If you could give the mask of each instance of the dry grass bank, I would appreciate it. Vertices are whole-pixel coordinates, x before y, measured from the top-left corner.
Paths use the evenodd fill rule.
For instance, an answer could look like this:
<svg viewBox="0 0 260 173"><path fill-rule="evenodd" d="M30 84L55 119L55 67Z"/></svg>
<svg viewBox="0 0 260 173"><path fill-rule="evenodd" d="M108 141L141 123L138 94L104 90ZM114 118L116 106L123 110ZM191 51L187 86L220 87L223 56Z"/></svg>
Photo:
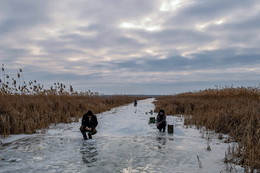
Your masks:
<svg viewBox="0 0 260 173"><path fill-rule="evenodd" d="M109 110L112 108L120 106L132 102L136 99L142 99L145 97L134 97L118 95L110 96L103 96L99 93L90 91L75 92L71 85L67 86L60 82L56 82L48 88L46 88L36 80L24 81L23 69L18 69L16 73L11 75L6 73L6 69L3 63L2 65L0 79L0 135L6 136L10 134L16 134L27 133L25 134L35 133L37 129L47 128L50 124L57 123L68 123L74 121L78 121L82 114L91 109L95 114Z"/></svg>
<svg viewBox="0 0 260 173"><path fill-rule="evenodd" d="M233 157L229 157L231 162L236 162L236 163L244 166L248 172L255 170L260 171L260 88L224 88L222 89L212 89L190 93L192 92L175 95L158 97L156 103L156 112L160 109L165 109L166 113L171 115L178 114L185 115L185 125L196 125L197 127L204 126L209 129L221 133L229 134L233 139L239 143L239 147L232 153Z"/></svg>
<svg viewBox="0 0 260 173"><path fill-rule="evenodd" d="M0 92L0 134L5 136L10 134L14 134L27 133L25 134L35 133L37 129L47 128L50 124L55 123L68 123L73 121L77 121L88 109L92 110L95 114L106 111L118 106L133 102L137 98L128 96L121 96L117 95L113 96L82 96L60 95L21 95L1 94Z"/></svg>

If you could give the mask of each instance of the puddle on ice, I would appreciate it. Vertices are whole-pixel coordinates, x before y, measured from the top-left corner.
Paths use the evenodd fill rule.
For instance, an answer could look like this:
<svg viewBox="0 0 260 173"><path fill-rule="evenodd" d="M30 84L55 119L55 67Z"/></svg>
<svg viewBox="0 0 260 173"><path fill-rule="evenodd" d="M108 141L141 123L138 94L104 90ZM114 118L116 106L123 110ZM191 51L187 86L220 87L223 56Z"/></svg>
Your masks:
<svg viewBox="0 0 260 173"><path fill-rule="evenodd" d="M157 115L148 113L155 108L152 103L155 99L147 99L138 102L137 108L132 104L120 107L98 115L99 124L97 129L98 133L90 140L84 141L79 130L80 123L62 124L50 127L45 134L25 135L13 135L6 139L1 139L3 143L0 147L0 172L99 172L120 172L124 173L145 172L153 173L164 172L206 173L210 172L215 173L226 172L226 165L222 162L226 150L230 144L226 144L216 139L211 139L210 143L211 151L206 150L207 142L199 131L192 128L184 128L182 118L176 117L167 117L168 124L174 124L174 134L162 133L158 132L154 124L148 124L149 117ZM242 167L236 166L237 172L243 172ZM198 167L200 161L202 168Z"/></svg>

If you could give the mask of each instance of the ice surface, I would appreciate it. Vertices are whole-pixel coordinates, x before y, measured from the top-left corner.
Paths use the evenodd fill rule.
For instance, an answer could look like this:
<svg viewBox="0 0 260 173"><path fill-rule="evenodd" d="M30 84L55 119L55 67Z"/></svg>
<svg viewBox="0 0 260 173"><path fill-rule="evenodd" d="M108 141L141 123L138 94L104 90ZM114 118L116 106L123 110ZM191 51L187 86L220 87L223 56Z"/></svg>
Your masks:
<svg viewBox="0 0 260 173"><path fill-rule="evenodd" d="M106 172L121 172L126 173L139 172L143 172L188 173L222 173L226 172L227 166L223 162L225 152L230 144L227 144L214 138L210 139L210 145L211 151L207 151L207 147L208 141L204 139L199 131L193 128L187 128L183 127L183 119L179 117L167 117L167 122L174 125L174 134L160 132L156 129L155 124L148 124L149 118L157 114L149 114L150 110L154 110L153 99L138 101L137 107L131 104L113 109L110 111L97 115L99 123L97 129L98 133L94 135L92 140L84 141L79 130L80 122L77 123L53 125L43 133L31 135L12 135L5 139L1 139L2 143L0 146L0 172L95 172L99 173ZM243 172L242 167L236 166L237 172ZM201 162L201 169L198 162Z"/></svg>

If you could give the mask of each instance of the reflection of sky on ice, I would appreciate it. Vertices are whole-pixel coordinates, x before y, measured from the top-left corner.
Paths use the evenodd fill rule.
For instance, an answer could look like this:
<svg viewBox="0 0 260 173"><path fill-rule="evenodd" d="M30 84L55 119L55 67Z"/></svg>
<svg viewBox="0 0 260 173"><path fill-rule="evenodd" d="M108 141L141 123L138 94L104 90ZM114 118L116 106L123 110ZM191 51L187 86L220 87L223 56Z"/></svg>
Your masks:
<svg viewBox="0 0 260 173"><path fill-rule="evenodd" d="M217 172L225 172L226 168L223 162L224 154L229 144L225 144L216 139L211 139L210 144L212 151L206 151L207 142L198 131L192 128L184 128L182 118L176 117L167 117L167 122L174 125L174 134L162 133L158 132L154 124L148 124L149 117L157 114L150 115L149 111L154 109L154 105L150 103L154 100L148 98L147 100L139 101L137 107L132 104L120 107L98 115L99 124L97 128L98 133L93 136L93 140L84 141L79 130L80 123L60 124L51 127L44 134L26 135L16 135L2 140L4 144L1 146L0 157L4 159L0 161L0 172L82 172L90 171L91 172L182 172L196 172L200 173ZM197 155L202 163L202 168L199 168L198 164ZM238 172L244 171L236 165Z"/></svg>

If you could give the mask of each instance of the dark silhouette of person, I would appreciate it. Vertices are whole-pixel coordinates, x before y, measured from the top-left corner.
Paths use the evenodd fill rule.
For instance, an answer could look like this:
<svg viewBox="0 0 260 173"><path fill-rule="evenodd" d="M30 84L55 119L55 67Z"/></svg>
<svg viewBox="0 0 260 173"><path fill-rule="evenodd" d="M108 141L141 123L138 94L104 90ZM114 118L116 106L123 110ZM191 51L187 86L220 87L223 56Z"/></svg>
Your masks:
<svg viewBox="0 0 260 173"><path fill-rule="evenodd" d="M137 104L137 100L134 101L134 105L136 108Z"/></svg>
<svg viewBox="0 0 260 173"><path fill-rule="evenodd" d="M89 139L92 139L92 134L93 136L96 132L96 127L98 124L97 118L90 109L86 114L83 115L82 119L82 123L80 129L81 132L85 141L86 140L88 139L86 134L88 131L88 135Z"/></svg>
<svg viewBox="0 0 260 173"><path fill-rule="evenodd" d="M164 133L165 132L166 124L167 124L166 120L166 116L164 110L161 109L158 114L157 117L156 121L156 125L160 132L161 132L162 129Z"/></svg>

